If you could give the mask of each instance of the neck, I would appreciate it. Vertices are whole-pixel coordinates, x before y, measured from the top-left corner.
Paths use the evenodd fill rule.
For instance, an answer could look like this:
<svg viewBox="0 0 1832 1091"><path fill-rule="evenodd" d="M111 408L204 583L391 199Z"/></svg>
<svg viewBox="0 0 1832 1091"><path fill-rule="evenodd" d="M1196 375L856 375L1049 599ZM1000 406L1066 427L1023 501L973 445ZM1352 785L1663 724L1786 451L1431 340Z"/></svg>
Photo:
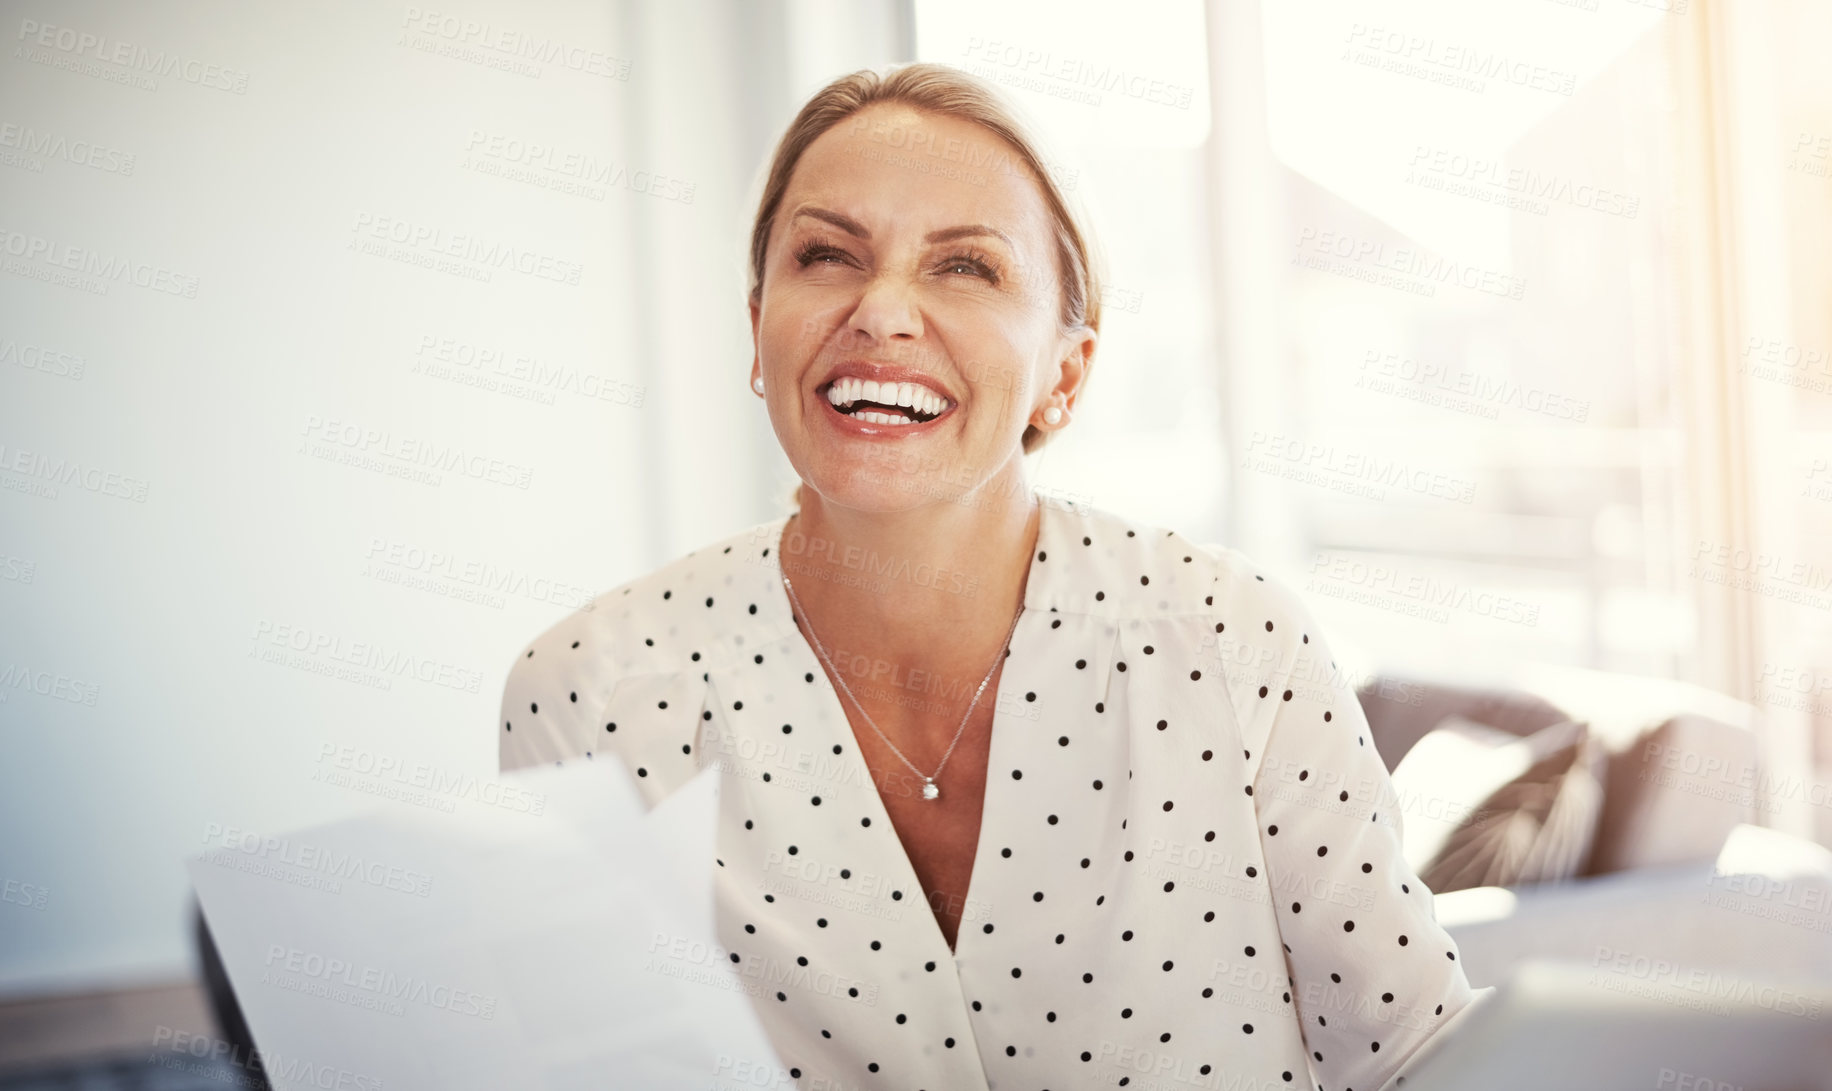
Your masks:
<svg viewBox="0 0 1832 1091"><path fill-rule="evenodd" d="M779 558L817 638L831 655L865 656L894 670L964 671L976 660L975 682L1003 640L1022 600L1042 514L1020 469L1000 475L976 492L898 512L863 511L826 502L809 488L801 489L802 507L786 524ZM847 680L856 685L859 676L848 666Z"/></svg>

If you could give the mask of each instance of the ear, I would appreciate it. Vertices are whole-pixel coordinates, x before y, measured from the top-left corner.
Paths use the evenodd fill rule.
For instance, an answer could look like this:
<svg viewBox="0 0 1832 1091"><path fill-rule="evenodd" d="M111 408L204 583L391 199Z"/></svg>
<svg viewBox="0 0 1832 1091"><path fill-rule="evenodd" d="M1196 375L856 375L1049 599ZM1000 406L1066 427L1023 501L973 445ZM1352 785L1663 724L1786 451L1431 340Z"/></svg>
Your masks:
<svg viewBox="0 0 1832 1091"><path fill-rule="evenodd" d="M1078 395L1092 369L1099 335L1093 330L1084 326L1064 336L1060 351L1058 381L1044 393L1045 401L1052 394L1063 394L1066 408L1073 410Z"/></svg>
<svg viewBox="0 0 1832 1091"><path fill-rule="evenodd" d="M760 305L754 301L748 303L751 331L753 339L753 359L750 380L752 386L761 374L760 349L759 342L760 320Z"/></svg>

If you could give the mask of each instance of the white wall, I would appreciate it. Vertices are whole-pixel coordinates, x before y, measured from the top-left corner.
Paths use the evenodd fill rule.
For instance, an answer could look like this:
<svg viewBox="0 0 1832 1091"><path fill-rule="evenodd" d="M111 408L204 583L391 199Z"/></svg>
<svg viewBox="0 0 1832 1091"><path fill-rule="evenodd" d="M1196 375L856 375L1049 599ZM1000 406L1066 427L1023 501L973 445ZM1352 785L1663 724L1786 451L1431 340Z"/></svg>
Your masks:
<svg viewBox="0 0 1832 1091"><path fill-rule="evenodd" d="M840 70L901 59L896 4L861 5L464 0L464 5L34 2L5 4L0 80L0 877L0 994L75 989L171 978L190 972L189 888L180 863L219 826L273 833L368 807L372 796L318 781L326 748L343 747L486 779L496 771L495 711L510 656L567 609L701 543L772 515L789 473L746 384L750 350L742 296L748 198L768 147L807 91ZM827 28L818 50L787 48L798 22ZM408 674L378 666L375 656L408 657Z"/></svg>

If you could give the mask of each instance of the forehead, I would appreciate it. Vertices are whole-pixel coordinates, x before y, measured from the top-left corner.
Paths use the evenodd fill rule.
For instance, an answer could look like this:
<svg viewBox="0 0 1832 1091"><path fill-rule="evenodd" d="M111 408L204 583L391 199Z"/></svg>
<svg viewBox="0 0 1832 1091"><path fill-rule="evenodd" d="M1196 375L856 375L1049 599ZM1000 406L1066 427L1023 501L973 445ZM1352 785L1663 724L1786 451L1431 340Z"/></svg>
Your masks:
<svg viewBox="0 0 1832 1091"><path fill-rule="evenodd" d="M1047 236L1048 212L1039 184L1012 145L976 123L891 103L866 108L827 130L804 151L783 198L784 217L793 217L797 208L810 203L860 220L873 234L926 231L977 222L1003 230L1022 249L1040 248Z"/></svg>

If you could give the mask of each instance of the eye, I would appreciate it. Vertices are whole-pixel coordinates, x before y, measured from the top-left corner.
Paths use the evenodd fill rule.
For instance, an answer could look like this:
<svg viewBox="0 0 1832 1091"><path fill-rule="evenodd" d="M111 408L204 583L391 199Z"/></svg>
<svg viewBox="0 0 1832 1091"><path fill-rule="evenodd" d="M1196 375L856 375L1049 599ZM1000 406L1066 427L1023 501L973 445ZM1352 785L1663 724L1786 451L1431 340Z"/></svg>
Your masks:
<svg viewBox="0 0 1832 1091"><path fill-rule="evenodd" d="M944 260L940 267L942 271L951 273L963 269L967 275L977 276L994 285L1000 283L1001 277L997 264L989 257L976 251L954 254Z"/></svg>
<svg viewBox="0 0 1832 1091"><path fill-rule="evenodd" d="M849 260L849 256L843 251L826 243L810 242L801 247L795 254L796 261L804 267L830 258L841 261Z"/></svg>

